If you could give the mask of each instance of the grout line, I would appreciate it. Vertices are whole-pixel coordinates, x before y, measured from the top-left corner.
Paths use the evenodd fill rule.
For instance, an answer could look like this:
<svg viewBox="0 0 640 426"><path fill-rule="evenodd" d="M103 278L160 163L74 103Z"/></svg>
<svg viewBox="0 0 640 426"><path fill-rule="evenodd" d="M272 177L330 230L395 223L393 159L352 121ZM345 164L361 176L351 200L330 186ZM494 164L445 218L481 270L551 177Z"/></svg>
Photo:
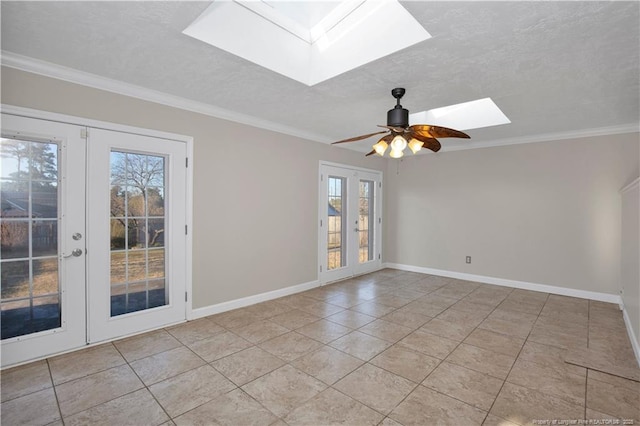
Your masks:
<svg viewBox="0 0 640 426"><path fill-rule="evenodd" d="M57 393L56 386L54 383L50 365L49 362L49 358L45 359L45 360L49 374L49 375L54 393L54 397L56 398L56 403L60 420L63 424L64 426L65 422L65 421L62 415L60 405L59 399Z"/></svg>

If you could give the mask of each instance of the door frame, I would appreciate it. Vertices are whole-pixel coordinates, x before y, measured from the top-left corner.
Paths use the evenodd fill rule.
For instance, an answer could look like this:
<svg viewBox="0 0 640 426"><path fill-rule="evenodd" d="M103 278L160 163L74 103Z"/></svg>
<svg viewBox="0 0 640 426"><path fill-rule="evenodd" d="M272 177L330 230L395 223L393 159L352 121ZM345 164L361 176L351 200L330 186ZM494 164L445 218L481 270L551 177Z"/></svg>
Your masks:
<svg viewBox="0 0 640 426"><path fill-rule="evenodd" d="M193 200L193 148L194 138L190 136L126 125L63 114L5 104L0 104L0 112L15 116L56 122L83 127L101 129L171 140L186 143L186 153L188 165L186 172L186 193L185 220L188 231L186 236L185 259L186 264L185 279L185 287L187 294L187 300L185 304L185 319L190 320L194 318L192 297L193 291ZM13 365L24 363L51 356L51 354L45 356L17 362ZM72 350L87 346L84 344ZM118 339L124 337L119 335ZM85 215L88 213L85 208ZM85 304L89 301L85 299ZM3 364L2 368L7 367Z"/></svg>
<svg viewBox="0 0 640 426"><path fill-rule="evenodd" d="M382 234L383 212L383 182L384 174L381 170L369 169L351 165L325 161L321 160L319 163L318 174L318 267L318 280L321 286L326 284L326 283L381 269L382 263L381 257L383 236ZM331 167L344 169L346 171L378 174L380 178L379 185L375 192L376 196L375 201L376 206L374 210L376 219L374 234L374 248L375 246L374 258L375 265L372 271L357 271L357 265L353 266L354 270L353 274L340 278L330 280L326 275L326 250L327 241L326 234L326 226L323 226L323 221L327 216L327 212L326 199L322 198L327 183L323 178L323 167ZM375 259L376 254L379 258Z"/></svg>

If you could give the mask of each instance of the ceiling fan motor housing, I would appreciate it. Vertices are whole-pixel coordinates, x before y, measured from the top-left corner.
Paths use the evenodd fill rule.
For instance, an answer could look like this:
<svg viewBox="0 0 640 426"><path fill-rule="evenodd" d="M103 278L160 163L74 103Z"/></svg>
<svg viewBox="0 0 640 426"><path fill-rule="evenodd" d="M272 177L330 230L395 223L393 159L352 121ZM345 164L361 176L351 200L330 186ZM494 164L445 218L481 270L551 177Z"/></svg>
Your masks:
<svg viewBox="0 0 640 426"><path fill-rule="evenodd" d="M405 109L400 105L398 105L392 109L388 111L387 116L387 125L395 127L401 127L405 128L409 126L409 110Z"/></svg>
<svg viewBox="0 0 640 426"><path fill-rule="evenodd" d="M403 108L400 104L400 99L404 96L405 92L405 88L394 88L391 93L397 102L396 106L392 109L388 111L387 116L387 126L400 127L405 128L409 126L408 119L409 115L409 111Z"/></svg>

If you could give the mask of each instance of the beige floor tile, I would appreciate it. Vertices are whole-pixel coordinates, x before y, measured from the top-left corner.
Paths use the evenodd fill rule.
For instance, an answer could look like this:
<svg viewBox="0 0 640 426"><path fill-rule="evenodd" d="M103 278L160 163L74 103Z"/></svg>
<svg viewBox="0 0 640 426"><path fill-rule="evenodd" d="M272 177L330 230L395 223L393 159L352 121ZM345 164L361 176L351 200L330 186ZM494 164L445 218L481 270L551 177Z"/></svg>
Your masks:
<svg viewBox="0 0 640 426"><path fill-rule="evenodd" d="M298 309L311 314L315 316L323 318L332 315L341 311L345 309L345 308L335 305L327 303L321 301L313 300L313 302L308 304L304 306L299 307Z"/></svg>
<svg viewBox="0 0 640 426"><path fill-rule="evenodd" d="M508 299L526 302L539 302L546 303L549 296L549 293L520 289L515 289L509 294Z"/></svg>
<svg viewBox="0 0 640 426"><path fill-rule="evenodd" d="M488 414L486 418L482 424L482 426L520 426L517 424L509 421L498 417L492 414Z"/></svg>
<svg viewBox="0 0 640 426"><path fill-rule="evenodd" d="M637 393L640 396L640 382L626 379L621 377L616 376L592 370L588 370L588 375L589 379L596 380L602 382L608 383L617 387L625 388Z"/></svg>
<svg viewBox="0 0 640 426"><path fill-rule="evenodd" d="M252 346L252 344L231 332L223 332L210 338L198 341L188 346L194 351L194 352L208 362L216 360Z"/></svg>
<svg viewBox="0 0 640 426"><path fill-rule="evenodd" d="M146 385L148 386L205 364L203 360L187 348L183 346L132 362L131 366Z"/></svg>
<svg viewBox="0 0 640 426"><path fill-rule="evenodd" d="M417 351L440 359L444 359L458 346L459 342L417 330L398 342L398 344Z"/></svg>
<svg viewBox="0 0 640 426"><path fill-rule="evenodd" d="M387 295L394 296L410 300L411 301L419 298L425 295L426 293L419 291L413 290L406 287L402 287L400 288L395 288L388 292Z"/></svg>
<svg viewBox="0 0 640 426"><path fill-rule="evenodd" d="M71 416L65 418L65 425L74 426L90 425L95 426L109 426L113 425L132 426L136 426L144 422L145 425L160 425L170 420L166 414L147 389L141 389L136 391L112 400Z"/></svg>
<svg viewBox="0 0 640 426"><path fill-rule="evenodd" d="M423 381L422 385L426 387L462 401L468 404L485 411L490 409L503 384L502 380L462 367L444 361Z"/></svg>
<svg viewBox="0 0 640 426"><path fill-rule="evenodd" d="M318 321L321 317L296 309L284 313L270 318L270 320L290 330L294 330L308 324Z"/></svg>
<svg viewBox="0 0 640 426"><path fill-rule="evenodd" d="M384 294L372 300L372 302L392 307L397 309L411 302L414 299L410 298L402 297L390 294Z"/></svg>
<svg viewBox="0 0 640 426"><path fill-rule="evenodd" d="M321 343L296 332L291 332L271 339L259 345L263 349L270 353L287 362L291 362L323 345Z"/></svg>
<svg viewBox="0 0 640 426"><path fill-rule="evenodd" d="M429 294L456 299L460 299L466 296L474 290L478 286L467 286L463 285L459 286L454 283L449 283Z"/></svg>
<svg viewBox="0 0 640 426"><path fill-rule="evenodd" d="M586 377L586 369L582 367L576 366L565 362L565 357L568 350L558 347L537 343L529 340L524 345L517 359L531 362L542 365L548 368L552 368L556 370L558 374L562 375L567 373L571 373L582 377Z"/></svg>
<svg viewBox="0 0 640 426"><path fill-rule="evenodd" d="M404 378L369 364L365 364L335 384L333 387L343 393L357 400L382 414L387 414L395 407L415 388L416 384Z"/></svg>
<svg viewBox="0 0 640 426"><path fill-rule="evenodd" d="M381 318L386 321L392 322L409 328L414 330L420 327L429 321L432 317L425 316L409 310L405 310L403 307L397 310L388 314Z"/></svg>
<svg viewBox="0 0 640 426"><path fill-rule="evenodd" d="M481 425L486 415L486 412L457 400L419 385L406 399L393 410L389 416L403 425L447 425L458 426L463 425L467 426L476 425Z"/></svg>
<svg viewBox="0 0 640 426"><path fill-rule="evenodd" d="M406 309L426 316L435 317L459 301L456 299L446 298L439 296L432 296L430 293L421 298L411 302L403 307Z"/></svg>
<svg viewBox="0 0 640 426"><path fill-rule="evenodd" d="M290 330L282 326L268 320L265 320L257 322L238 328L233 332L251 343L257 344L289 332Z"/></svg>
<svg viewBox="0 0 640 426"><path fill-rule="evenodd" d="M500 310L497 308L477 327L479 328L520 338L527 338L532 329L537 317L536 315L518 312L514 312L505 310Z"/></svg>
<svg viewBox="0 0 640 426"><path fill-rule="evenodd" d="M1 398L2 402L6 401L35 392L52 387L53 385L48 365L46 360L43 360L4 370L1 373Z"/></svg>
<svg viewBox="0 0 640 426"><path fill-rule="evenodd" d="M640 369L637 365L635 357L627 362L622 361L611 355L610 351L600 351L592 349L580 350L568 350L565 357L565 362L621 377L640 382Z"/></svg>
<svg viewBox="0 0 640 426"><path fill-rule="evenodd" d="M174 337L165 330L159 330L116 341L113 343L128 362L132 362L155 354L180 347L181 343Z"/></svg>
<svg viewBox="0 0 640 426"><path fill-rule="evenodd" d="M505 383L496 400L492 408L490 413L498 417L520 425L533 425L535 420L570 419L581 419L584 415L584 407L570 403L558 398L530 389L509 383Z"/></svg>
<svg viewBox="0 0 640 426"><path fill-rule="evenodd" d="M450 339L450 340L461 341L465 339L476 327L474 324L461 324L442 320L437 317L433 319L420 328L419 331L425 332Z"/></svg>
<svg viewBox="0 0 640 426"><path fill-rule="evenodd" d="M272 300L265 302L260 303L251 306L251 312L257 317L263 319L267 319L284 313L294 309L289 306L285 304L281 303L276 300Z"/></svg>
<svg viewBox="0 0 640 426"><path fill-rule="evenodd" d="M54 422L60 419L60 414L53 388L49 388L32 393L4 402L0 406L0 423L3 425L26 425L35 426L46 425Z"/></svg>
<svg viewBox="0 0 640 426"><path fill-rule="evenodd" d="M506 380L511 383L539 391L545 394L557 397L575 405L584 405L585 399L585 389L586 377L583 375L576 375L569 373L559 374L558 370L528 361L519 359L515 363Z"/></svg>
<svg viewBox="0 0 640 426"><path fill-rule="evenodd" d="M345 395L333 389L329 388L324 391L294 410L285 417L284 421L291 426L304 425L310 426L343 424L346 425L369 425L373 426L377 425L384 418L381 414Z"/></svg>
<svg viewBox="0 0 640 426"><path fill-rule="evenodd" d="M396 308L382 304L369 301L354 306L350 309L361 313L379 318L384 316L394 311Z"/></svg>
<svg viewBox="0 0 640 426"><path fill-rule="evenodd" d="M454 304L436 317L437 319L453 323L460 325L467 325L475 327L481 323L487 316L488 314L483 311L476 311L468 312L470 311L461 310L457 308L458 304Z"/></svg>
<svg viewBox="0 0 640 426"><path fill-rule="evenodd" d="M391 343L394 343L403 338L412 332L412 329L398 324L380 319L378 319L360 328L358 331L362 332L387 341Z"/></svg>
<svg viewBox="0 0 640 426"><path fill-rule="evenodd" d="M304 356L294 361L291 365L327 384L331 385L351 372L363 364L363 361L328 346L324 346L319 349Z"/></svg>
<svg viewBox="0 0 640 426"><path fill-rule="evenodd" d="M122 365L81 378L56 386L56 392L61 412L64 417L72 415L139 389L141 389L144 385L128 365Z"/></svg>
<svg viewBox="0 0 640 426"><path fill-rule="evenodd" d="M511 356L498 353L474 346L469 345L462 343L445 359L454 364L487 374L502 380L506 378L515 360L515 356Z"/></svg>
<svg viewBox="0 0 640 426"><path fill-rule="evenodd" d="M117 366L125 364L125 360L111 343L110 343L58 356L48 359L50 369L54 385L60 384L66 382Z"/></svg>
<svg viewBox="0 0 640 426"><path fill-rule="evenodd" d="M500 334L488 330L476 329L464 340L464 343L474 346L511 356L517 356L520 352L526 340L506 335Z"/></svg>
<svg viewBox="0 0 640 426"><path fill-rule="evenodd" d="M284 361L258 347L250 347L250 348L240 351L226 357L216 360L210 364L236 385L241 386L278 368L284 365Z"/></svg>
<svg viewBox="0 0 640 426"><path fill-rule="evenodd" d="M279 417L283 417L293 410L325 389L326 385L322 382L289 365L286 365L243 386L242 389L264 406Z"/></svg>
<svg viewBox="0 0 640 426"><path fill-rule="evenodd" d="M378 355L370 361L370 363L414 382L419 383L423 380L434 370L441 360L410 349L400 345L394 345Z"/></svg>
<svg viewBox="0 0 640 426"><path fill-rule="evenodd" d="M212 401L198 407L175 419L175 424L179 426L188 425L199 425L206 426L210 425L235 426L258 426L269 425L279 419L240 389L237 389L223 395L219 396Z"/></svg>
<svg viewBox="0 0 640 426"><path fill-rule="evenodd" d="M365 299L361 298L358 294L340 292L326 299L326 303L327 303L341 307L345 309L348 309L361 303L365 302L370 299Z"/></svg>
<svg viewBox="0 0 640 426"><path fill-rule="evenodd" d="M451 306L451 309L455 309L459 311L462 311L474 314L482 314L484 318L489 315L493 311L497 305L490 305L477 302L472 300L467 296Z"/></svg>
<svg viewBox="0 0 640 426"><path fill-rule="evenodd" d="M609 383L599 381L592 378L589 371L589 376L587 380L586 403L588 408L616 417L627 419L633 419L640 422L640 395L638 392L626 387L617 386Z"/></svg>
<svg viewBox="0 0 640 426"><path fill-rule="evenodd" d="M379 426L404 426L398 422L394 420L389 417L385 417L383 421L380 424L379 422Z"/></svg>
<svg viewBox="0 0 640 426"><path fill-rule="evenodd" d="M201 319L190 321L186 323L171 327L166 329L169 333L183 344L187 345L225 331L226 330L214 322L206 318L201 318Z"/></svg>
<svg viewBox="0 0 640 426"><path fill-rule="evenodd" d="M262 318L246 308L242 308L207 317L207 319L211 320L225 328L232 330L249 324L261 320Z"/></svg>
<svg viewBox="0 0 640 426"><path fill-rule="evenodd" d="M528 340L534 342L566 349L579 348L587 348L587 336L586 332L579 333L567 331L560 326L556 325L550 325L536 324L531 331Z"/></svg>
<svg viewBox="0 0 640 426"><path fill-rule="evenodd" d="M376 317L368 315L358 312L350 310L346 310L327 317L327 320L334 322L352 329L356 329L365 325L375 320Z"/></svg>
<svg viewBox="0 0 640 426"><path fill-rule="evenodd" d="M209 365L205 365L191 370L150 386L149 390L170 416L173 418L182 414L192 409L236 388L234 384Z"/></svg>
<svg viewBox="0 0 640 426"><path fill-rule="evenodd" d="M350 328L343 326L337 323L323 319L302 327L296 330L299 333L326 344L351 332Z"/></svg>
<svg viewBox="0 0 640 426"><path fill-rule="evenodd" d="M388 342L358 331L355 331L330 343L329 345L341 351L365 361L369 360L384 350L392 344Z"/></svg>
<svg viewBox="0 0 640 426"><path fill-rule="evenodd" d="M502 310L506 310L516 312L521 312L530 314L535 315L539 315L543 308L545 301L534 301L526 299L512 299L511 297L507 297L497 308Z"/></svg>

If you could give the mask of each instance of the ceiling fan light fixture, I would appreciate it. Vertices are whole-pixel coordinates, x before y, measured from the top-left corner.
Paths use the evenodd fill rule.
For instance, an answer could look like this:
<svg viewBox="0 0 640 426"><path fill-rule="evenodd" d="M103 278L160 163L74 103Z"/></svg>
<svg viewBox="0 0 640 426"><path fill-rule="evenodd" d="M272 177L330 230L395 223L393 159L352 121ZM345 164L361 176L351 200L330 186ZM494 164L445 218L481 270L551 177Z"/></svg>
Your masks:
<svg viewBox="0 0 640 426"><path fill-rule="evenodd" d="M405 138L401 135L399 134L394 137L394 138L391 143L391 146L392 150L396 150L402 152L407 146L407 142Z"/></svg>
<svg viewBox="0 0 640 426"><path fill-rule="evenodd" d="M387 142L383 139L381 139L374 146L373 144L373 148L378 155L383 156L388 146Z"/></svg>
<svg viewBox="0 0 640 426"><path fill-rule="evenodd" d="M389 154L391 158L395 158L395 159L403 157L404 154L402 150L400 150L392 148L392 149Z"/></svg>
<svg viewBox="0 0 640 426"><path fill-rule="evenodd" d="M422 147L424 144L425 143L414 138L413 138L409 141L408 145L412 152L415 154L422 149Z"/></svg>

